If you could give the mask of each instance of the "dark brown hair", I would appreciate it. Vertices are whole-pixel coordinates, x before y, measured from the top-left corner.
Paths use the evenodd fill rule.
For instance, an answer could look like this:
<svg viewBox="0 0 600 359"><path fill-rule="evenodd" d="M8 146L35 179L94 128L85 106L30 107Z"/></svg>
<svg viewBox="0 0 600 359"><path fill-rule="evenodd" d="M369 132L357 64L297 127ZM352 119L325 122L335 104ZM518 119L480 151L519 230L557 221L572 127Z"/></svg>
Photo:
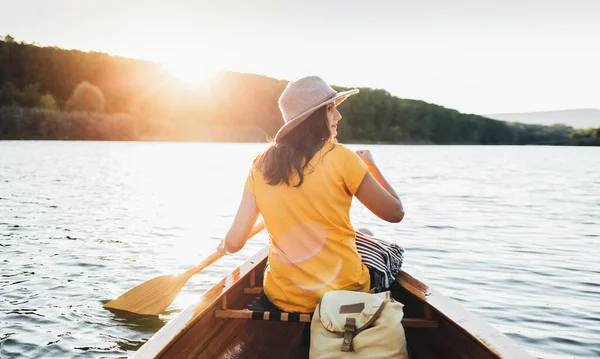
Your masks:
<svg viewBox="0 0 600 359"><path fill-rule="evenodd" d="M280 138L278 142L273 142L268 149L254 160L253 167L258 169L265 178L269 185L277 185L283 182L289 186L294 173L298 173L299 181L293 187L300 187L304 180L305 170L313 156L328 142L331 135L326 111L328 106L323 106L315 111L305 120L295 128L285 135Z"/></svg>

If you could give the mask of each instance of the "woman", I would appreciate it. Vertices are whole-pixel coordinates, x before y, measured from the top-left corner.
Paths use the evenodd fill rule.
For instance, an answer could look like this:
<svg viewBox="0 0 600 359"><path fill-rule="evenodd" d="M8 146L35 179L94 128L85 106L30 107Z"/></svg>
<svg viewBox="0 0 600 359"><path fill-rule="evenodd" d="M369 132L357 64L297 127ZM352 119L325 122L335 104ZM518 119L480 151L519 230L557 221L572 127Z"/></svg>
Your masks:
<svg viewBox="0 0 600 359"><path fill-rule="evenodd" d="M355 152L335 142L338 123L342 117L336 107L349 96L358 93L357 89L338 93L317 76L310 76L289 83L279 99L279 106L285 123L278 132L272 145L254 160L236 216L228 233L218 248L222 253L235 253L243 247L260 212L271 240L264 280L264 292L271 302L284 311L293 312L312 312L325 292L332 290L369 291L372 287L383 291L390 283L390 277L396 274L401 264L403 250L399 246L386 243L356 232L350 223L349 212L353 194L378 217L389 222L401 222L405 213L399 197L380 171L368 149ZM367 261L370 256L375 262L370 271L361 260ZM365 241L357 248L357 235ZM381 258L388 258L388 264L382 264ZM377 253L378 248L388 252ZM393 259L390 269L389 258Z"/></svg>

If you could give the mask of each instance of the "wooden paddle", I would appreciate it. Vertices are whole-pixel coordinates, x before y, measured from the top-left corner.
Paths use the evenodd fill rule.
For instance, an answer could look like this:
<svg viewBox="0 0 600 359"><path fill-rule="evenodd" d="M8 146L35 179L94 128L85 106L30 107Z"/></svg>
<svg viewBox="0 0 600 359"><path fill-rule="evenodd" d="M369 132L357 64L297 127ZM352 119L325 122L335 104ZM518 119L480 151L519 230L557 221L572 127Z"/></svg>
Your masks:
<svg viewBox="0 0 600 359"><path fill-rule="evenodd" d="M186 283L191 277L216 261L224 255L216 250L214 253L209 256L197 265L182 273L177 275L166 275L160 276L142 283L123 294L117 298L103 305L104 308L126 311L138 314L153 315L157 315L163 311L170 305ZM265 228L264 223L262 222L254 226L249 236L251 238Z"/></svg>

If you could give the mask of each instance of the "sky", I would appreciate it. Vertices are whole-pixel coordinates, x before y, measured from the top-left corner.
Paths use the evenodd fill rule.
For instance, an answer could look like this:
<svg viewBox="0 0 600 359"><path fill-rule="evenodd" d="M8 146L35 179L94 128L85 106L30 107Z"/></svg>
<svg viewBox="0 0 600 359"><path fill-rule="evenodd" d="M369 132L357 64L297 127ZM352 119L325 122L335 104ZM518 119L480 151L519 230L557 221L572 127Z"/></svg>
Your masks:
<svg viewBox="0 0 600 359"><path fill-rule="evenodd" d="M190 82L200 82L216 72L226 70L261 74L280 79L290 80L309 75L319 75L331 84L348 87L367 87L384 89L398 97L423 100L467 113L487 114L600 107L600 0L392 0L388 1L366 0L306 0L300 1L264 0L0 0L0 36L9 34L19 41L36 42L40 45L101 52L162 63L176 75Z"/></svg>

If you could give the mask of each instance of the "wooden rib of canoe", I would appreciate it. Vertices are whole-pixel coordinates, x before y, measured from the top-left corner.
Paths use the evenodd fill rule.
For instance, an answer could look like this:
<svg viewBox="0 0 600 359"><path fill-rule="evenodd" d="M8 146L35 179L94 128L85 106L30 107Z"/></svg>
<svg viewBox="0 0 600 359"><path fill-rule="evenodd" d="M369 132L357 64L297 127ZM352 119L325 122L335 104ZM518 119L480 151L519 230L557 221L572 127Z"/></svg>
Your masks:
<svg viewBox="0 0 600 359"><path fill-rule="evenodd" d="M242 319L245 315L231 315L243 313L242 309L262 291L261 285L268 249L264 248L204 294L196 304L185 309L169 322L135 353L134 358L308 358L309 349L304 336L305 323L282 322ZM405 317L403 321L411 359L448 358L475 359L500 358L534 358L518 345L483 321L454 302L431 289L404 271L401 271L391 289L393 297L404 304Z"/></svg>

